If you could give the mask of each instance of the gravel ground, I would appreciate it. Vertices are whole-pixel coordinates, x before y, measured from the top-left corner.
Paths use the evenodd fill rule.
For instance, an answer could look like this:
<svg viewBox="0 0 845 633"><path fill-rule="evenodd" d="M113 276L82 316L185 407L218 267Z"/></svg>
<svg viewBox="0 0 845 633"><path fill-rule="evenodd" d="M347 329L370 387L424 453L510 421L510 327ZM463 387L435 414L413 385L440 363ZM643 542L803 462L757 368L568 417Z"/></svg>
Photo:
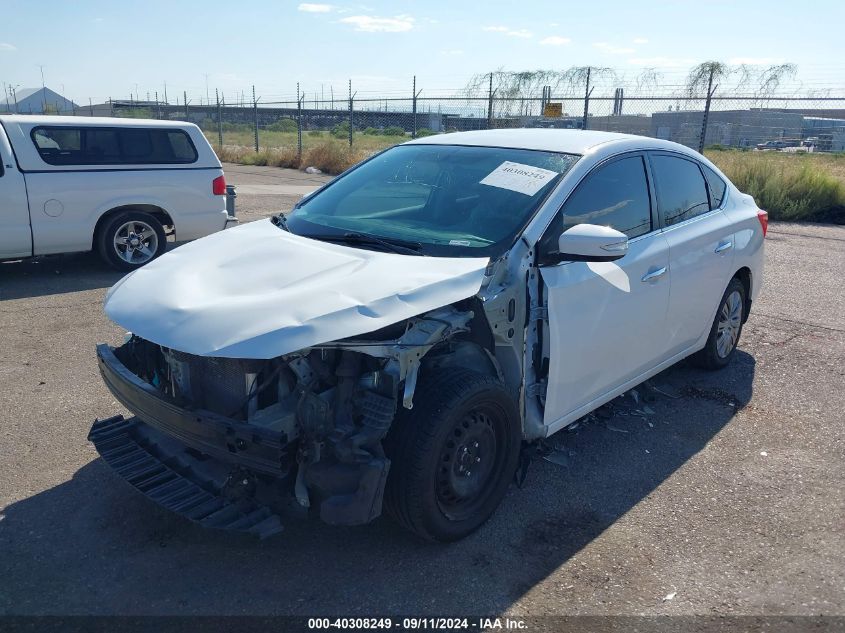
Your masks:
<svg viewBox="0 0 845 633"><path fill-rule="evenodd" d="M845 227L772 224L767 242L766 287L747 324L733 365L723 372L706 373L681 362L652 381L662 389L644 419L631 415L634 403L622 404L610 419L601 419L555 436L557 462L535 461L522 489L512 488L494 518L475 535L450 546L421 543L383 518L364 528L332 528L315 521L292 521L282 535L263 541L202 530L150 503L113 474L85 439L92 420L123 412L99 379L93 349L96 342L118 343L123 333L102 315L105 290L119 278L88 254L0 264L0 438L0 614L381 614L446 615L458 613L536 615L563 614L845 614L845 492L843 410L845 406L845 296L840 285L845 263ZM244 221L289 208L305 188L327 180L285 170L228 166L228 181L239 186L238 211Z"/></svg>

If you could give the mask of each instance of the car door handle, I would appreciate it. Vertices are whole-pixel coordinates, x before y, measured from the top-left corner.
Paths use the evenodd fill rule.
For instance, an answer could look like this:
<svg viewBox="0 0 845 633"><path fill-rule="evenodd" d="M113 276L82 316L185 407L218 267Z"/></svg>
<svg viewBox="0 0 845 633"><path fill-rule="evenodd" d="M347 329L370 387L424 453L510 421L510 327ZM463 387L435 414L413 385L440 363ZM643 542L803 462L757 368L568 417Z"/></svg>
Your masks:
<svg viewBox="0 0 845 633"><path fill-rule="evenodd" d="M733 244L731 240L727 240L720 243L717 247L714 252L718 254L728 250L732 248Z"/></svg>
<svg viewBox="0 0 845 633"><path fill-rule="evenodd" d="M662 276L667 272L668 268L665 266L647 273L642 277L641 281L646 282L654 280Z"/></svg>

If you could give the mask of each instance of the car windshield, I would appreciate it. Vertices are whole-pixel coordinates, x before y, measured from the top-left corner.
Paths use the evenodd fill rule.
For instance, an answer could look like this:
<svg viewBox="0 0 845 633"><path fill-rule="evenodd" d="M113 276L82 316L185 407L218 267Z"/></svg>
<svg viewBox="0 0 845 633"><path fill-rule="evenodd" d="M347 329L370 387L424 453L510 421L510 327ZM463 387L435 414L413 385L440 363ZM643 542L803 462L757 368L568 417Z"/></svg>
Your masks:
<svg viewBox="0 0 845 633"><path fill-rule="evenodd" d="M345 241L359 246L383 249L393 243L395 252L440 256L498 256L510 248L543 200L578 157L574 155L542 151L474 146L409 144L391 148L334 181L322 191L302 201L288 218L286 225L291 232L318 239Z"/></svg>

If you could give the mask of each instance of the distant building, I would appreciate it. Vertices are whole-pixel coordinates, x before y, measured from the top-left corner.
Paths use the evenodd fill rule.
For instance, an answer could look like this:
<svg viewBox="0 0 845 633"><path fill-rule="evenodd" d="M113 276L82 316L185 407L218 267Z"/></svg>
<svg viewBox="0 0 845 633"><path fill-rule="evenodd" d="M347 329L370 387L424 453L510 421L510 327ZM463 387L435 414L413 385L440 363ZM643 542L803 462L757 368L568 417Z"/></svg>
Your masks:
<svg viewBox="0 0 845 633"><path fill-rule="evenodd" d="M800 138L804 117L798 113L758 109L738 110L712 111L709 114L705 145L718 144L735 147L753 147L757 144L768 140ZM651 118L651 136L680 143L692 147L697 146L701 132L703 111L682 111L654 112Z"/></svg>
<svg viewBox="0 0 845 633"><path fill-rule="evenodd" d="M0 112L7 113L34 114L52 113L59 114L73 114L77 106L74 102L48 88L17 89L11 96L5 94L0 104Z"/></svg>

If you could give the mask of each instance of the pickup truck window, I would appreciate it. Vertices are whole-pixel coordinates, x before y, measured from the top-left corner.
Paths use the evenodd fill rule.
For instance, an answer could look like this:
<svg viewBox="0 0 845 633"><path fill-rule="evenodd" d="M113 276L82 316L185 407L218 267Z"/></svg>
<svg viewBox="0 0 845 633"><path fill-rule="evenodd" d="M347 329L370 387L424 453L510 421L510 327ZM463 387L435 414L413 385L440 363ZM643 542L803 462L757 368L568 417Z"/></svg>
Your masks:
<svg viewBox="0 0 845 633"><path fill-rule="evenodd" d="M148 128L72 126L42 126L32 129L31 138L42 159L50 165L126 165L149 164L184 164L196 162L197 152L189 136L182 130Z"/></svg>

